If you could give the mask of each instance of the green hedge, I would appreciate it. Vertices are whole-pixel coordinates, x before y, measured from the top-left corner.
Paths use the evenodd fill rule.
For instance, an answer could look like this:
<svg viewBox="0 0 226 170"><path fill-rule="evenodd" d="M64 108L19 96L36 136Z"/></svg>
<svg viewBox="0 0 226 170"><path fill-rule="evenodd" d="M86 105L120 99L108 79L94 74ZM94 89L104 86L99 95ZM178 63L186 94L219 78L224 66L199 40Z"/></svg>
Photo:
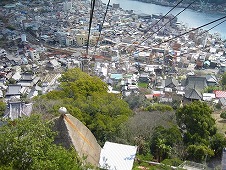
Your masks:
<svg viewBox="0 0 226 170"><path fill-rule="evenodd" d="M163 112L168 111L173 111L173 108L171 106L164 104L155 104L148 106L146 109L146 110L151 111L159 111Z"/></svg>

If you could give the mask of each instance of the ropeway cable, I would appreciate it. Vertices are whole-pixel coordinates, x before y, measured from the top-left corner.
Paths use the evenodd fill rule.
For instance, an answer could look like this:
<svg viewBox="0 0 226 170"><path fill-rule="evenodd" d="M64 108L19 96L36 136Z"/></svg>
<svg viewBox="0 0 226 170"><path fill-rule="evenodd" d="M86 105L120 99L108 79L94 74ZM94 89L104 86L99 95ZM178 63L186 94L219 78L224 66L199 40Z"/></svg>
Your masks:
<svg viewBox="0 0 226 170"><path fill-rule="evenodd" d="M192 5L195 1L196 3L196 0L194 0L194 1L190 3L190 4L177 14L171 19L162 26L156 31L153 33L140 43L141 44L146 41L150 38L156 33L158 32L165 26L173 20L179 15Z"/></svg>
<svg viewBox="0 0 226 170"><path fill-rule="evenodd" d="M108 0L107 6L106 9L102 23L100 27L100 30L97 40L95 47L94 54L96 52L97 44L98 46L99 41L102 31L102 30L105 20L108 10L110 4L110 0Z"/></svg>
<svg viewBox="0 0 226 170"><path fill-rule="evenodd" d="M187 34L193 31L197 30L201 28L209 25L216 22L226 18L226 16L225 16L223 17L222 17L218 19L215 20L203 25L196 28L190 30L186 32L181 34L169 39L162 42L158 44L153 46L154 47L158 46L162 44L173 40Z"/></svg>
<svg viewBox="0 0 226 170"><path fill-rule="evenodd" d="M224 20L212 27L207 30L205 30L201 33L196 36L200 36L208 32L218 26L226 21L226 19ZM185 45L189 42L187 42L182 45Z"/></svg>
<svg viewBox="0 0 226 170"><path fill-rule="evenodd" d="M172 11L181 3L184 1L182 0L180 1L172 8L163 16L151 27L154 27L156 25L164 18ZM151 28L147 30L146 33L150 31L151 29ZM144 36L144 35L143 34L143 36Z"/></svg>
<svg viewBox="0 0 226 170"><path fill-rule="evenodd" d="M93 16L95 4L95 0L91 0L91 8L90 17L89 26L88 37L86 49L86 55L88 55L89 43L91 29Z"/></svg>

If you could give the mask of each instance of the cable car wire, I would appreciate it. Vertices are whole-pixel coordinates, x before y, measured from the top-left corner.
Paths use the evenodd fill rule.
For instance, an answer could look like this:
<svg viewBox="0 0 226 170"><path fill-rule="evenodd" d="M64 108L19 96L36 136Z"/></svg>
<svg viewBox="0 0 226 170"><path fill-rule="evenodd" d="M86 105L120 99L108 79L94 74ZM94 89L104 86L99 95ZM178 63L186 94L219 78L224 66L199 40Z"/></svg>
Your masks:
<svg viewBox="0 0 226 170"><path fill-rule="evenodd" d="M210 22L206 24L200 26L196 28L190 30L186 32L181 34L169 39L158 44L153 46L153 47L158 46L162 44L173 40L187 34L193 31L197 30L201 28L209 25L216 22L226 18L226 16L224 16L220 18Z"/></svg>
<svg viewBox="0 0 226 170"><path fill-rule="evenodd" d="M88 36L86 50L86 55L88 55L89 43L91 29L93 16L95 4L95 0L91 0L91 5L90 18L89 25Z"/></svg>
<svg viewBox="0 0 226 170"><path fill-rule="evenodd" d="M186 7L181 11L178 13L171 19L162 26L156 31L153 33L140 43L141 44L146 41L150 38L156 33L158 32L165 26L173 20L179 15L182 13L188 8L195 2L197 1L195 0L192 2Z"/></svg>
<svg viewBox="0 0 226 170"><path fill-rule="evenodd" d="M181 3L184 1L182 0L180 1L172 8L163 16L151 27L154 27L156 25L164 18L172 11ZM152 28L151 28L147 30L146 29L146 33L150 31ZM143 34L143 36L144 36L144 35Z"/></svg>
<svg viewBox="0 0 226 170"><path fill-rule="evenodd" d="M208 32L216 27L220 25L226 21L226 19L224 20L212 27L207 30L205 30L201 33L196 36L200 36ZM182 45L185 45L189 42L187 42Z"/></svg>
<svg viewBox="0 0 226 170"><path fill-rule="evenodd" d="M99 42L100 37L102 33L102 30L105 20L108 10L110 4L110 0L108 0L107 6L106 9L102 23L100 27L100 29L99 33L95 47L94 53L95 51L96 53L96 49Z"/></svg>

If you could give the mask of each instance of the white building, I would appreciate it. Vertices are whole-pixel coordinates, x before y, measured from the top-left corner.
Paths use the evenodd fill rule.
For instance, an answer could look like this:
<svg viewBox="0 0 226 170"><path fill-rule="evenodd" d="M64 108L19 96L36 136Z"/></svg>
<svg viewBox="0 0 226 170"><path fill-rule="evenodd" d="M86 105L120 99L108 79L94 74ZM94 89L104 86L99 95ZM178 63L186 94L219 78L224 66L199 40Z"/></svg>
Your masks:
<svg viewBox="0 0 226 170"><path fill-rule="evenodd" d="M110 142L106 142L104 145L103 149L101 151L99 164L100 166L100 168L111 170L132 170L133 165L137 149L137 146L133 146L115 143Z"/></svg>

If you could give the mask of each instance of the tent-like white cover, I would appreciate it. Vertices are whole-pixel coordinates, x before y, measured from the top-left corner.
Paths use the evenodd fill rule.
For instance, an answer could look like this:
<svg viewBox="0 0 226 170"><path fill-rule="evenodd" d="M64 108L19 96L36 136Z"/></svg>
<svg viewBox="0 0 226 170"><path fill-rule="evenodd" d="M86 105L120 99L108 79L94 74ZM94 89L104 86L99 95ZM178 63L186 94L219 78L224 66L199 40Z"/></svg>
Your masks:
<svg viewBox="0 0 226 170"><path fill-rule="evenodd" d="M137 150L137 146L133 146L115 143L110 142L106 142L102 150L101 151L99 165L100 163L100 168L111 170L131 170L133 166L134 158L135 160L135 155Z"/></svg>

